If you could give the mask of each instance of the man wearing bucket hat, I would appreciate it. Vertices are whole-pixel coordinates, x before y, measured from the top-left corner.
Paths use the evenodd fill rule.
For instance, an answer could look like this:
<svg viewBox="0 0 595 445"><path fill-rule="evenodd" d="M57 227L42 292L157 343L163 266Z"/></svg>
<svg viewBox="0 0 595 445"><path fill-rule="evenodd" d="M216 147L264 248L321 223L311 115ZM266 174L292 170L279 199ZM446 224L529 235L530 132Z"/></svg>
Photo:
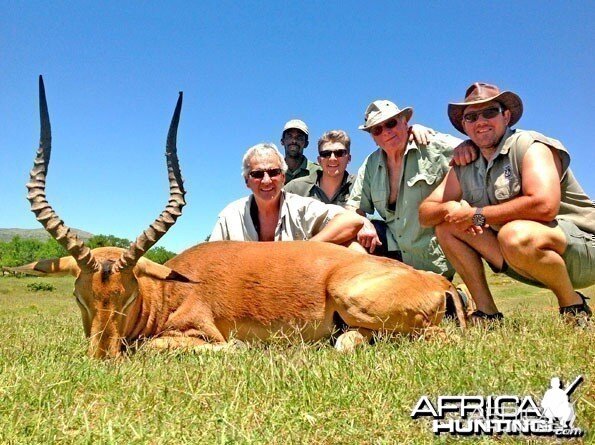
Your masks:
<svg viewBox="0 0 595 445"><path fill-rule="evenodd" d="M288 168L285 177L286 184L294 179L311 175L322 169L319 165L310 161L304 156L303 151L308 145L309 130L305 122L299 119L291 119L285 123L282 134L281 141L285 151L285 158Z"/></svg>
<svg viewBox="0 0 595 445"><path fill-rule="evenodd" d="M522 117L523 105L519 96L509 91L501 92L497 86L475 82L467 89L464 102L449 104L448 115L454 127L471 138L481 153L476 161L465 166L453 167L441 184L420 207L420 221L427 226L435 226L438 239L447 256L468 287L477 306L472 316L478 322L501 319L486 280L481 259L485 259L492 269L523 281L549 288L557 297L561 314L580 324L590 317L591 311L584 296L573 289L586 287L595 283L595 204L585 193L569 169L570 155L560 142L533 131L510 129Z"/></svg>
<svg viewBox="0 0 595 445"><path fill-rule="evenodd" d="M454 276L454 270L445 257L436 239L432 228L422 228L418 219L418 206L440 182L448 170L453 150L461 141L455 137L438 133L430 134L425 144L409 138L410 130L409 123L414 110L409 107L401 109L393 102L386 100L376 100L369 105L365 113L365 123L358 128L369 133L379 148L368 156L360 168L347 204L351 208L363 215L377 213L382 217L382 221L375 220L365 225L358 235L358 241L372 253L400 260L418 269L432 271L443 275L450 279Z"/></svg>

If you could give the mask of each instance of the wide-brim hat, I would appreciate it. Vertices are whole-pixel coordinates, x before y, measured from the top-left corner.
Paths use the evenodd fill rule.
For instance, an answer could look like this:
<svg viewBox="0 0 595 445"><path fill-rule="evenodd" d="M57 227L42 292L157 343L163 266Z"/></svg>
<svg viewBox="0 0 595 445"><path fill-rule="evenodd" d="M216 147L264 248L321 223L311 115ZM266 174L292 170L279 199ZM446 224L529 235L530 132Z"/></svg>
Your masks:
<svg viewBox="0 0 595 445"><path fill-rule="evenodd" d="M367 131L371 128L393 117L403 115L408 122L411 118L414 110L410 107L406 107L400 110L396 104L388 100L375 100L366 108L364 124L357 127L361 130Z"/></svg>
<svg viewBox="0 0 595 445"><path fill-rule="evenodd" d="M462 133L466 134L463 127L462 121L465 108L471 105L486 103L492 101L497 101L510 111L511 115L509 126L512 126L520 120L523 112L523 105L522 101L518 95L512 92L508 91L501 92L497 86L484 83L475 82L466 90L464 102L456 103L449 103L448 108L448 115L450 120L454 127Z"/></svg>

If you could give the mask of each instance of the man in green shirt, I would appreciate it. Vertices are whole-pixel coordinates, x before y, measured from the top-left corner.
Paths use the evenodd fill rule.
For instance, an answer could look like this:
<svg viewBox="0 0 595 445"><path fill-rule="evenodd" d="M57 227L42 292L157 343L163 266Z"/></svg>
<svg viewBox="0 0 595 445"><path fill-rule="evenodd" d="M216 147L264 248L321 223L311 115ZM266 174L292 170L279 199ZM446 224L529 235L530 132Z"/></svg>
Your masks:
<svg viewBox="0 0 595 445"><path fill-rule="evenodd" d="M333 204L345 207L347 199L350 193L355 177L346 171L347 166L351 159L350 149L351 139L344 130L332 130L323 134L318 142L318 161L322 168L307 176L295 179L284 187L284 191L306 197L311 197L327 204Z"/></svg>
<svg viewBox="0 0 595 445"><path fill-rule="evenodd" d="M421 228L418 217L418 206L441 181L447 172L454 148L462 141L452 136L438 133L432 134L423 143L410 139L409 121L413 113L413 108L400 109L392 101L378 100L371 103L366 110L364 124L359 128L369 133L379 148L369 155L360 169L347 205L362 215L378 213L382 219L366 225L358 235L358 242L373 253L399 260L418 269L436 272L449 279L453 278L455 271L447 260L435 237L433 228ZM466 145L461 150L470 150Z"/></svg>
<svg viewBox="0 0 595 445"><path fill-rule="evenodd" d="M291 119L284 126L282 134L281 143L285 151L285 162L287 163L288 169L285 175L285 184L297 178L308 176L313 173L320 170L320 166L318 164L311 162L304 156L303 151L307 147L309 142L308 138L309 132L307 125L302 120L296 119Z"/></svg>

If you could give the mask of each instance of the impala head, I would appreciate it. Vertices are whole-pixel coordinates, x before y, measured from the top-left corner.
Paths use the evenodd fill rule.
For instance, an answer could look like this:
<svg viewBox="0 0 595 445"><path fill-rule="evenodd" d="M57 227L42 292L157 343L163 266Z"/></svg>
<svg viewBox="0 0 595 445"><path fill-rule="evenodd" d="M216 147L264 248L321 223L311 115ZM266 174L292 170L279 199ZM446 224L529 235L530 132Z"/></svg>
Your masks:
<svg viewBox="0 0 595 445"><path fill-rule="evenodd" d="M180 92L167 137L166 154L170 193L168 204L156 220L126 249L111 247L89 249L58 216L46 200L45 183L51 152L51 130L43 80L40 75L39 81L41 133L40 143L27 186L31 209L45 229L69 252L71 256L39 261L13 270L40 275L49 274L70 274L76 277L74 295L81 311L85 333L90 339L89 355L101 358L119 355L129 318L128 314L137 301L139 290L139 278L144 276L159 280L189 281L186 278L167 267L152 262L142 257L167 231L175 222L185 204L183 183L177 157L176 139L183 94Z"/></svg>

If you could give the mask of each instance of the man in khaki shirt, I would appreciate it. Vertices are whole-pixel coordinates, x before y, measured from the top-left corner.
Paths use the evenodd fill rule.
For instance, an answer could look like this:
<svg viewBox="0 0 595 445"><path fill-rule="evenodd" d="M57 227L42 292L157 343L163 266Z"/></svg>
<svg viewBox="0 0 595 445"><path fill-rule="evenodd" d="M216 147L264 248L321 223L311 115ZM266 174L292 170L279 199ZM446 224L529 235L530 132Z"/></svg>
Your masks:
<svg viewBox="0 0 595 445"><path fill-rule="evenodd" d="M476 322L501 319L485 277L482 258L497 272L504 272L517 279L546 287L554 292L558 300L561 314L580 324L590 317L591 311L584 296L573 289L595 284L595 204L584 192L569 169L570 155L560 142L532 131L510 129L520 119L523 109L521 98L512 92L502 92L494 85L475 83L468 88L464 102L449 104L449 119L457 129L471 138L481 154L474 163L451 169L444 180L424 202L419 211L421 224L435 227L438 240L446 255L468 287L478 309L471 315Z"/></svg>

